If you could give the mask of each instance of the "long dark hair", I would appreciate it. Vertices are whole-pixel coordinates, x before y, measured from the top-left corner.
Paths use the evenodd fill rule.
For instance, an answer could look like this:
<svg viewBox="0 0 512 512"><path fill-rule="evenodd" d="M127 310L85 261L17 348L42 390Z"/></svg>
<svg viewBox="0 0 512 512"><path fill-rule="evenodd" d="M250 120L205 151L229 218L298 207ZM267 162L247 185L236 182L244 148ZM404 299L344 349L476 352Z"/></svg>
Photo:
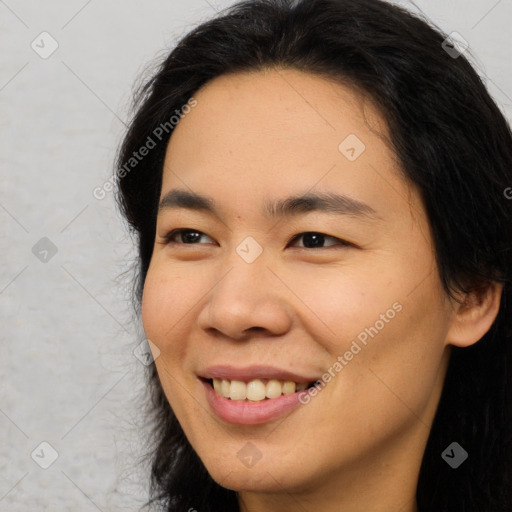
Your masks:
<svg viewBox="0 0 512 512"><path fill-rule="evenodd" d="M134 288L134 304L139 315L144 282L152 254L165 151L172 132L170 117L182 114L184 106L203 84L225 73L286 67L336 79L357 89L374 99L389 124L392 146L403 168L404 178L418 185L432 229L440 277L447 293L459 290L468 291L494 280L505 284L498 316L488 333L471 348L453 348L443 391L422 462L417 491L418 506L422 512L512 512L511 443L512 436L511 353L512 199L512 134L505 119L467 59L444 42L447 36L424 20L383 0L251 0L236 4L188 33L177 45L136 95L133 118L116 160L117 202L138 244L137 275ZM154 365L150 365L147 374L151 398L148 412L153 421L153 446L149 505L167 511L238 512L237 494L216 484L187 440L165 396ZM470 456L458 469L452 469L440 455L455 440ZM132 168L126 166L135 153L151 138L156 145Z"/></svg>

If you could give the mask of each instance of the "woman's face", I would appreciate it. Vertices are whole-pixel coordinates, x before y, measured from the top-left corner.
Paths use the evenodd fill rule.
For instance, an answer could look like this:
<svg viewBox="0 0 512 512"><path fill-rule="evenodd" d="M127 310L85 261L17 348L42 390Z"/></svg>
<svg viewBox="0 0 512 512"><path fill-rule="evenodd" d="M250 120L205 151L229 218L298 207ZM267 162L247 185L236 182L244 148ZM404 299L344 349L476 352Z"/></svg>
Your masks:
<svg viewBox="0 0 512 512"><path fill-rule="evenodd" d="M417 190L403 179L394 155L383 139L389 136L385 122L375 107L352 89L316 76L289 69L221 76L207 84L194 96L198 104L180 120L167 149L153 255L145 283L142 316L146 335L161 351L155 362L166 395L188 439L214 479L223 486L250 494L313 493L321 489L325 498L367 485L366 495L414 493L419 466L442 387L448 357L447 338L453 311L439 280L428 222ZM225 378L217 393L208 380ZM205 204L184 195L209 197ZM317 388L299 391L317 380ZM168 237L176 229L188 230Z"/></svg>

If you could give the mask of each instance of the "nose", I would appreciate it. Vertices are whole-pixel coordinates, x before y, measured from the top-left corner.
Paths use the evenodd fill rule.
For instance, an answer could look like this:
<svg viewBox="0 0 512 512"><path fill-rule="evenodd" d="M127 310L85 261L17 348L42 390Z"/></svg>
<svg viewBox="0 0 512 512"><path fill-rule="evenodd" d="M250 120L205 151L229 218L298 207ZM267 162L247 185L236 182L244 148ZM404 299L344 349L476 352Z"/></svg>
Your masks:
<svg viewBox="0 0 512 512"><path fill-rule="evenodd" d="M267 265L262 257L250 264L243 261L236 262L223 275L219 282L214 286L198 316L198 323L201 328L211 334L221 334L235 340L242 340L246 339L256 332L269 336L282 335L288 331L292 324L290 293Z"/></svg>

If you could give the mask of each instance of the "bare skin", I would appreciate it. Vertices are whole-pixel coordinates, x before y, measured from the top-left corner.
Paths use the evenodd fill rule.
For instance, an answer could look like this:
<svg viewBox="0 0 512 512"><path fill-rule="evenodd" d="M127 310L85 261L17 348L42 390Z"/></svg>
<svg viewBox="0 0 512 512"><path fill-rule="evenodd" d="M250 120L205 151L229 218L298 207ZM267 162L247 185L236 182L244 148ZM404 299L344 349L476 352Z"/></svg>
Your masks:
<svg viewBox="0 0 512 512"><path fill-rule="evenodd" d="M155 363L167 397L188 438L212 477L223 486L237 491L242 512L336 511L351 512L418 512L415 496L420 464L442 389L451 346L468 346L481 339L497 315L502 287L493 284L476 296L460 296L460 303L448 298L439 279L428 221L417 190L402 177L396 158L385 140L389 135L385 121L373 104L349 87L300 71L282 69L218 77L195 94L197 106L181 120L167 146L161 198L174 188L209 196L219 205L217 215L185 208L162 208L158 215L154 250L144 289L142 316L146 335L161 351ZM317 395L279 420L260 425L233 425L218 418L209 406L198 373L211 364L243 365L266 364L308 375L323 375L341 356L346 363ZM305 193L339 193L370 207L341 213L310 211L280 219L263 213L265 202ZM252 468L243 464L237 454L250 440L262 457ZM249 236L263 251L249 264L236 249ZM378 330L354 357L344 355L370 326ZM165 235L180 227L196 233L194 243L176 233L169 244ZM324 234L320 246L311 246L303 233ZM353 138L339 148L348 135L355 134L365 149Z"/></svg>

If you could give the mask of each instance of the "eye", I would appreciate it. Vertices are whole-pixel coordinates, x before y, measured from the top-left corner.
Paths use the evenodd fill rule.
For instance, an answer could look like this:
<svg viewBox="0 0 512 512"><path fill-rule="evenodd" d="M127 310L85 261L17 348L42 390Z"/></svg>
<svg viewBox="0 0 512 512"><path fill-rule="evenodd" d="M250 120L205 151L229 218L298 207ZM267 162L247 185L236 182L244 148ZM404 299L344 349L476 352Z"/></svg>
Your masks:
<svg viewBox="0 0 512 512"><path fill-rule="evenodd" d="M170 232L164 237L165 241L164 244L177 243L192 245L190 244L196 244L198 240L200 240L202 236L208 236L203 233L197 230L182 228L180 229L176 229ZM176 243L175 238L178 237L178 241Z"/></svg>
<svg viewBox="0 0 512 512"><path fill-rule="evenodd" d="M302 248L323 248L322 246L325 242L326 239L337 241L338 243L331 244L324 247L330 247L335 245L348 246L353 246L350 243L338 238L332 236L317 232L306 232L297 235L292 238L291 242L303 238L303 244Z"/></svg>
<svg viewBox="0 0 512 512"><path fill-rule="evenodd" d="M318 232L305 232L294 236L290 241L289 244L301 238L304 240L302 248L311 249L315 249L339 245L340 246L353 246L350 243L338 238ZM180 228L172 231L165 235L163 245L174 243L189 245L197 244L201 237L209 237L200 231L192 229ZM334 243L324 246L326 238L339 243Z"/></svg>

